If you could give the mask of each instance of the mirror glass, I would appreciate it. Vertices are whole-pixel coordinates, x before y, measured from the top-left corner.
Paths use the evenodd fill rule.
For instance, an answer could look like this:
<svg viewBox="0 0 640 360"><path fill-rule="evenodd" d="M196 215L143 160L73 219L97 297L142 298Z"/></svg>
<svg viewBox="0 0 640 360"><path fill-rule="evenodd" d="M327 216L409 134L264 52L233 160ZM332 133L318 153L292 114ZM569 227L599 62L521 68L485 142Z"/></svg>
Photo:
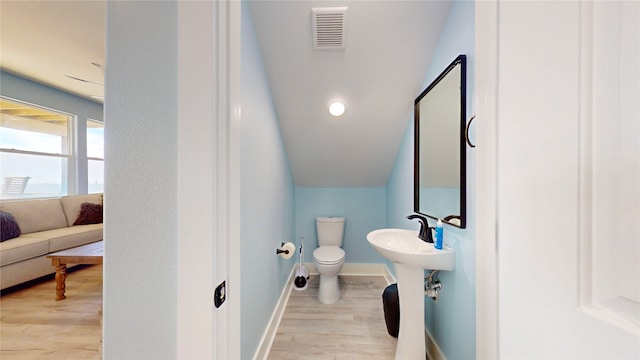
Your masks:
<svg viewBox="0 0 640 360"><path fill-rule="evenodd" d="M436 220L441 219L446 223L461 228L466 227L466 159L465 152L466 86L466 55L460 55L416 98L414 110L415 129L414 200L414 211Z"/></svg>

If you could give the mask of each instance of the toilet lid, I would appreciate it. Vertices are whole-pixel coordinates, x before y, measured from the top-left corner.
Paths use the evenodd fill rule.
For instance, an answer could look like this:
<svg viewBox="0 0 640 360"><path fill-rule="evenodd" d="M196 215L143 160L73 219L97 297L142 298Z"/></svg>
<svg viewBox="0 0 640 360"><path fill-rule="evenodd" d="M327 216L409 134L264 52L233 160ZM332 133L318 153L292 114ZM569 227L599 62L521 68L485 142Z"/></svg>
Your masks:
<svg viewBox="0 0 640 360"><path fill-rule="evenodd" d="M343 261L345 256L345 252L342 248L335 246L321 246L313 251L313 256L315 261L319 263L328 264L337 263Z"/></svg>

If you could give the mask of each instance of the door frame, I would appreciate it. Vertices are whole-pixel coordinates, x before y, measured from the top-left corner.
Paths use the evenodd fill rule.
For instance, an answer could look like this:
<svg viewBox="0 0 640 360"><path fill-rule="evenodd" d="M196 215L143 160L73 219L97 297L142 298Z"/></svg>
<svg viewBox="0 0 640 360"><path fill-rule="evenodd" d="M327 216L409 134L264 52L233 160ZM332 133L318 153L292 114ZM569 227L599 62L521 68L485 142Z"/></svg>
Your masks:
<svg viewBox="0 0 640 360"><path fill-rule="evenodd" d="M179 114L178 135L178 219L177 358L239 358L241 349L240 336L240 92L241 1L217 1L213 2L178 2L179 55L178 68L178 108ZM224 303L217 308L214 304L214 293L217 286L224 282L226 287Z"/></svg>

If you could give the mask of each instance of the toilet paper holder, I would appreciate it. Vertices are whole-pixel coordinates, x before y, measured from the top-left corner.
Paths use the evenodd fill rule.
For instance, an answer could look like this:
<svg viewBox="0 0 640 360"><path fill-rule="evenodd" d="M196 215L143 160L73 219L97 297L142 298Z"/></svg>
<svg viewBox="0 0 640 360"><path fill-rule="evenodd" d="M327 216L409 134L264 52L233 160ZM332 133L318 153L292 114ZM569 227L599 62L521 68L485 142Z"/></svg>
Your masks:
<svg viewBox="0 0 640 360"><path fill-rule="evenodd" d="M282 242L280 248L276 249L276 254L284 259L290 259L294 255L296 248L295 244L291 242Z"/></svg>
<svg viewBox="0 0 640 360"><path fill-rule="evenodd" d="M281 244L281 248L276 249L276 255L278 255L282 253L287 254L289 254L290 251L287 249L282 249L282 246L283 248L285 244L283 241Z"/></svg>

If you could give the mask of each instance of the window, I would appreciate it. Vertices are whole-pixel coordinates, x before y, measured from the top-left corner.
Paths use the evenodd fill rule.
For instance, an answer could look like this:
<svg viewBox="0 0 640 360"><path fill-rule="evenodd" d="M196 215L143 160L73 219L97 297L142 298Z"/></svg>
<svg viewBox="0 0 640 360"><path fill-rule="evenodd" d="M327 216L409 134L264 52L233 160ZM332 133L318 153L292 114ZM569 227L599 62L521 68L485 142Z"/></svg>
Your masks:
<svg viewBox="0 0 640 360"><path fill-rule="evenodd" d="M3 180L1 198L41 197L65 195L68 190L68 171L70 160L70 129L74 119L72 115L5 98L0 98L0 176Z"/></svg>
<svg viewBox="0 0 640 360"><path fill-rule="evenodd" d="M87 143L88 171L88 193L102 193L104 189L104 126L103 122L89 119L87 122L87 135L86 133Z"/></svg>

